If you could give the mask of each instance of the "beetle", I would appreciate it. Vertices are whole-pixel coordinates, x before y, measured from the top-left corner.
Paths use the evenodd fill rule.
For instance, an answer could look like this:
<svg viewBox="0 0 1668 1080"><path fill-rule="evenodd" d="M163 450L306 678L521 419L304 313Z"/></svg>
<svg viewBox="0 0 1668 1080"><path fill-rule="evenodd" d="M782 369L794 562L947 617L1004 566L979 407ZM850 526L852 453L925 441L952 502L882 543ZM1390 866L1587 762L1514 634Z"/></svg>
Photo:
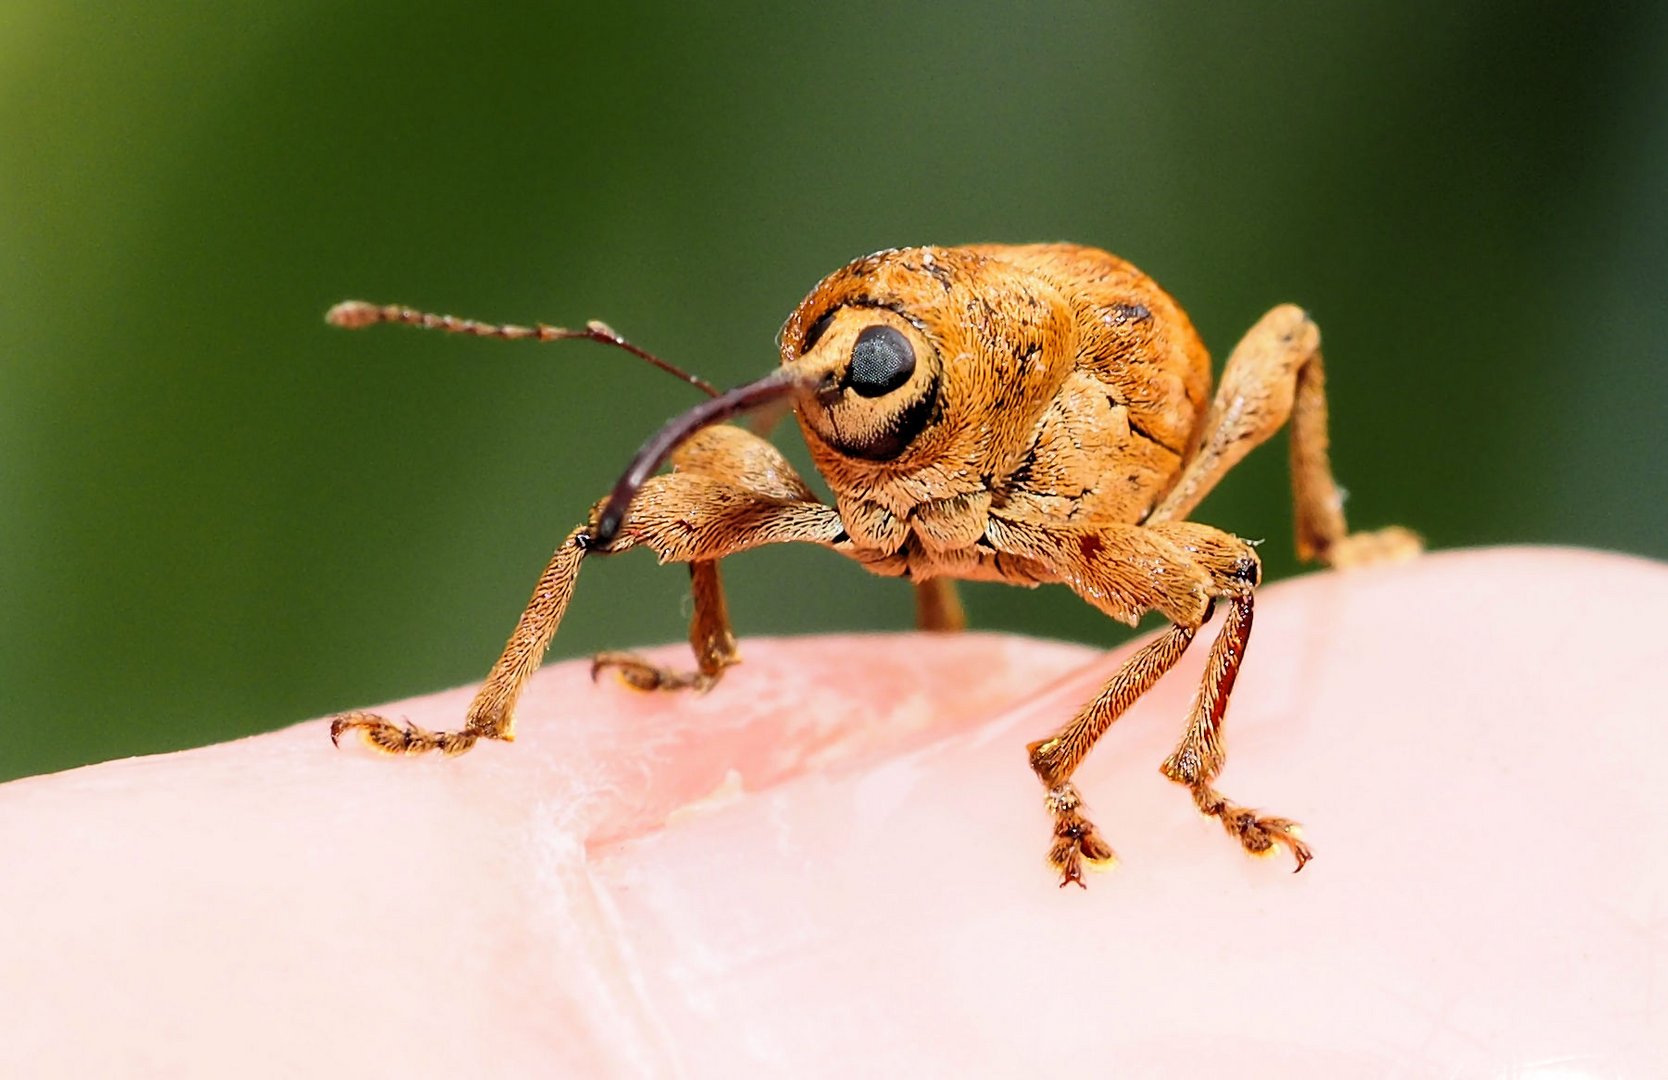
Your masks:
<svg viewBox="0 0 1668 1080"><path fill-rule="evenodd" d="M1419 550L1419 537L1400 527L1349 533L1328 457L1327 414L1318 327L1302 309L1286 303L1263 315L1230 354L1212 398L1210 357L1184 311L1149 277L1112 253L1067 243L887 249L853 261L820 281L790 314L779 336L780 365L766 377L722 394L629 343L600 322L575 330L494 325L353 301L332 308L329 321L347 328L394 321L512 339L586 337L624 348L706 389L711 398L670 421L641 448L614 489L560 545L458 731L433 732L360 711L334 717L331 738L354 731L387 753L463 753L481 739L512 739L516 701L552 641L585 558L642 547L692 570L694 671L671 671L628 654L603 653L593 661L638 689L708 689L739 659L718 570L721 558L767 543L805 542L829 548L876 574L911 580L921 629L954 630L965 624L955 580L1065 585L1108 616L1132 625L1153 610L1169 621L1057 732L1027 747L1054 823L1047 857L1064 884L1082 883L1084 864L1113 860L1113 850L1086 816L1072 775L1099 737L1181 657L1220 606L1224 610L1182 738L1160 768L1249 853L1289 849L1299 871L1312 857L1293 820L1256 812L1226 798L1214 786L1224 764L1223 719L1250 634L1261 565L1252 543L1187 517L1228 470L1288 420L1298 555L1336 568L1405 557ZM769 441L727 421L773 401L790 405L834 503L822 502Z"/></svg>

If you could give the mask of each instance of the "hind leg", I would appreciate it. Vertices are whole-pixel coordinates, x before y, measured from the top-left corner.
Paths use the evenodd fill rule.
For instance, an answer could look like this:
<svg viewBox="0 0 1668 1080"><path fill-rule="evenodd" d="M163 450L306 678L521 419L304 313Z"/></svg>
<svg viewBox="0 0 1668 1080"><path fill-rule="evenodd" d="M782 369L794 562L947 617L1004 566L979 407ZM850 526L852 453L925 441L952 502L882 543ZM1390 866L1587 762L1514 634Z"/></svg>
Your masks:
<svg viewBox="0 0 1668 1080"><path fill-rule="evenodd" d="M1325 379L1318 328L1303 310L1287 303L1270 311L1242 338L1225 365L1214 401L1203 427L1204 437L1173 489L1146 519L1150 525L1183 520L1224 474L1291 419L1290 451L1298 556L1340 567L1403 559L1417 553L1422 545L1417 535L1400 526L1353 534L1348 531L1340 492L1330 466Z"/></svg>

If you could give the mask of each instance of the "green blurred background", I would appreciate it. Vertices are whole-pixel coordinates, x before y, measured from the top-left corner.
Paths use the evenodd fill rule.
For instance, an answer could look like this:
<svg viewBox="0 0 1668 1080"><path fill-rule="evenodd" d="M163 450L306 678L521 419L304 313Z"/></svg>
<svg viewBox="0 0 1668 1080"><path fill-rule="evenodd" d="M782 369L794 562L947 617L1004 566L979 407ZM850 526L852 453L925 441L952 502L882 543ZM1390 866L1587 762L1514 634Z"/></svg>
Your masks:
<svg viewBox="0 0 1668 1080"><path fill-rule="evenodd" d="M1440 547L1531 540L1667 553L1662 409L1668 402L1668 23L1663 5L1097 5L548 5L259 3L83 5L8 0L0 20L0 778L210 741L479 678L495 656L550 550L653 428L696 396L648 367L595 345L516 346L397 331L342 334L319 319L330 302L352 295L495 319L610 322L639 343L726 385L767 370L779 321L820 275L873 248L923 242L1078 239L1131 257L1180 298L1219 357L1266 307L1294 299L1316 313L1327 338L1336 463L1358 526L1407 522ZM778 549L730 562L734 614L743 636L909 625L910 591L815 549ZM553 656L680 639L687 575L641 553L591 563ZM1202 519L1261 538L1272 576L1293 572L1284 451L1260 451L1203 508ZM1066 591L969 588L976 624L1107 644L1124 635ZM790 423L778 440L806 460Z"/></svg>

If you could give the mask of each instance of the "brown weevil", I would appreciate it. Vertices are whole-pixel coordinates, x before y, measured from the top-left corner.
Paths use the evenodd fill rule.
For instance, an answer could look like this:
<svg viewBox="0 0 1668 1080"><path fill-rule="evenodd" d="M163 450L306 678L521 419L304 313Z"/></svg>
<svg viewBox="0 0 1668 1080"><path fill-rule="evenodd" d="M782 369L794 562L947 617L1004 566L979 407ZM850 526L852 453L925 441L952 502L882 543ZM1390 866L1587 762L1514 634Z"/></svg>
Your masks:
<svg viewBox="0 0 1668 1080"><path fill-rule="evenodd" d="M1227 799L1213 787L1225 761L1221 726L1250 632L1260 563L1251 543L1186 517L1227 471L1289 419L1298 555L1340 567L1416 553L1419 539L1403 528L1350 534L1329 462L1324 379L1317 326L1295 305L1276 306L1247 333L1227 361L1213 400L1209 356L1186 315L1156 283L1122 259L1090 247L1049 244L909 248L883 251L854 261L821 281L790 315L780 335L780 367L760 380L722 394L686 375L713 396L668 423L642 447L614 489L560 545L458 731L432 732L357 711L333 719L332 739L353 730L382 752L461 754L480 739L511 739L517 698L549 647L586 557L643 547L692 569L694 671L670 671L627 654L602 654L594 662L638 689L709 688L739 659L718 572L721 558L768 543L807 542L830 548L877 574L911 580L923 630L958 630L964 622L954 580L1066 585L1105 614L1131 624L1155 609L1172 624L1133 655L1092 701L1058 731L1027 748L1054 822L1049 858L1066 883L1081 882L1083 862L1110 860L1114 852L1084 815L1071 776L1102 733L1179 659L1219 604L1225 609L1184 734L1160 769L1252 854L1287 846L1300 869L1311 857L1292 820L1258 814ZM597 322L580 331L490 325L349 301L329 313L337 326L401 322L506 338L586 337L613 344L682 375ZM791 406L834 505L821 501L770 442L726 421L772 401Z"/></svg>

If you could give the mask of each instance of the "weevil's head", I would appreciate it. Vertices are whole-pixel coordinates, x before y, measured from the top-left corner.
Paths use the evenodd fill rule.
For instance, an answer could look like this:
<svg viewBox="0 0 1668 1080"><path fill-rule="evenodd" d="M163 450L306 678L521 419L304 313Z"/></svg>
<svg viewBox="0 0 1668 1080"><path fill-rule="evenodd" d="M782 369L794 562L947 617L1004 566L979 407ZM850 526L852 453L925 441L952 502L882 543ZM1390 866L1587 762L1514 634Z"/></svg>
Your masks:
<svg viewBox="0 0 1668 1080"><path fill-rule="evenodd" d="M1142 467L1162 483L1179 462L1179 448L1191 438L1209 390L1209 360L1184 314L1152 280L1112 255L1070 244L895 248L857 259L821 280L791 314L779 335L781 364L772 374L703 403L674 420L644 446L612 496L595 538L606 545L637 487L695 430L774 403L793 406L817 469L841 497L852 496L893 508L999 488L1028 471L1050 409L1084 422L1122 409L1127 439L1114 447L1112 431L1101 431L1100 453L1137 453L1153 459Z"/></svg>
<svg viewBox="0 0 1668 1080"><path fill-rule="evenodd" d="M797 415L820 471L838 488L845 477L864 482L902 475L928 465L974 466L1001 446L1024 438L1062 376L1046 360L1058 313L1051 290L1030 273L976 249L925 247L881 251L850 263L821 281L789 317L779 337L782 365L817 378L796 404Z"/></svg>
<svg viewBox="0 0 1668 1080"><path fill-rule="evenodd" d="M703 403L674 419L642 447L602 511L592 538L602 548L611 543L638 488L693 431L778 402L792 404L818 469L840 494L910 480L924 470L978 477L1003 459L1016 459L1071 364L1070 309L1051 283L1031 270L995 255L996 248L921 248L887 250L854 261L821 281L791 315L780 336L781 365L768 376Z"/></svg>

